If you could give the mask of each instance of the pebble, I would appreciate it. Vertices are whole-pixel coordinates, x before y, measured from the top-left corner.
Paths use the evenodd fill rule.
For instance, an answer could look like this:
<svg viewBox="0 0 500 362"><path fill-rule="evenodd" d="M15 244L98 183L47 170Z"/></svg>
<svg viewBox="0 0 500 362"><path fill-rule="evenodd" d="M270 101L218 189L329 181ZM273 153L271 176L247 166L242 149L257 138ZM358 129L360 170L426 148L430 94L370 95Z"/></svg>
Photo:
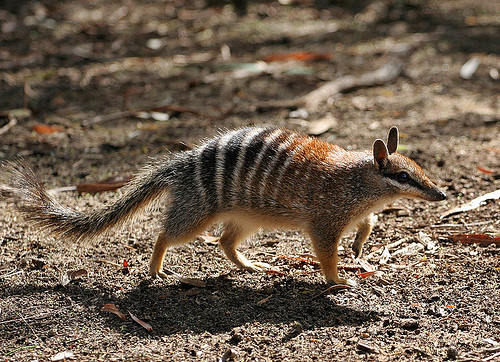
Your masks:
<svg viewBox="0 0 500 362"><path fill-rule="evenodd" d="M451 360L455 360L456 359L458 355L458 351L454 346L450 346L447 350L447 358Z"/></svg>
<svg viewBox="0 0 500 362"><path fill-rule="evenodd" d="M478 57L473 57L468 60L468 61L464 63L460 70L460 75L462 78L467 80L472 78L472 77L476 71L482 60Z"/></svg>

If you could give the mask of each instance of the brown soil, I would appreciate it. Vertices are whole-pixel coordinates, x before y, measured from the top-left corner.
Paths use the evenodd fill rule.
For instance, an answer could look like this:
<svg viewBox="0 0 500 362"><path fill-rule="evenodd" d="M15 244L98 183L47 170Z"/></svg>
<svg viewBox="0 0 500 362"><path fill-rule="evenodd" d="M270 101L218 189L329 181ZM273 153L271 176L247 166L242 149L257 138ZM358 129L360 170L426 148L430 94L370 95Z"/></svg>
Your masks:
<svg viewBox="0 0 500 362"><path fill-rule="evenodd" d="M385 138L391 125L400 127L402 152L416 160L449 194L449 200L435 204L403 199L385 208L363 254L383 274L360 279L358 288L322 293L327 288L317 267L279 256L311 257L311 245L301 232L266 230L240 247L251 258L273 264L282 274L238 272L215 245L202 239L167 252L166 265L179 274L207 281L204 289L182 284L175 279L150 282L146 270L157 228L158 213L151 213L89 246L72 245L31 228L6 201L0 201L0 358L7 360L48 360L61 352L72 352L75 360L258 360L398 360L462 358L500 360L500 269L499 246L464 245L449 238L456 233L500 235L499 201L492 201L472 211L440 219L440 213L483 194L500 189L500 86L493 69L500 70L500 3L495 1L399 1L333 2L301 0L285 6L276 1L250 2L248 16L237 18L230 4L183 0L173 2L128 0L42 1L3 1L6 10L0 10L0 129L8 123L7 110L29 108L31 116L24 118L17 112L18 123L0 137L0 161L23 156L49 188L94 182L116 175L129 176L150 157L187 148L222 129L252 124L276 125L308 133L310 121L332 116L338 121L321 138L348 148L369 148L375 138ZM291 118L291 108L259 107L263 102L289 99L305 94L331 79L370 72L386 63L403 44L409 44L412 50L405 58L405 71L394 82L335 95L301 118ZM257 72L264 56L295 51L326 53L331 56L311 62L272 63L265 73ZM93 195L62 192L56 195L62 203L82 210L97 207L117 196L112 192ZM139 118L131 114L109 120L94 118L128 110L151 110L156 102L178 106L159 110L171 118L166 121ZM460 67L474 55L482 61L470 80L460 78ZM386 265L380 265L381 246L402 240ZM61 274L83 268L89 273L66 284L61 282ZM106 304L117 304L127 320L100 310ZM343 243L342 262L351 264L350 234ZM32 129L37 123L57 127L58 133L39 133ZM132 320L127 311L153 326L150 332ZM424 243L430 247L398 254L402 249ZM350 278L357 278L355 271L341 271ZM217 235L218 227L208 232Z"/></svg>

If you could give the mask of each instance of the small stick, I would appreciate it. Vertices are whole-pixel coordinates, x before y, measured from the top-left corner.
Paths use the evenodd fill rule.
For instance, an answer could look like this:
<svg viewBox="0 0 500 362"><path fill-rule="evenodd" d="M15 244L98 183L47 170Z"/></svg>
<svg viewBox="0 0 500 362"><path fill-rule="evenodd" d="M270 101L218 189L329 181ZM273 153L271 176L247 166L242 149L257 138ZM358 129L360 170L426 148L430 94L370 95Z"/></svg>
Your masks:
<svg viewBox="0 0 500 362"><path fill-rule="evenodd" d="M385 64L377 70L363 74L359 76L350 75L346 75L324 84L318 88L305 95L288 100L264 102L258 107L263 109L274 108L305 107L310 110L314 110L324 101L336 94L342 93L357 88L374 86L388 83L397 79L404 69L404 59L397 58L396 60Z"/></svg>
<svg viewBox="0 0 500 362"><path fill-rule="evenodd" d="M100 259L96 261L99 262L104 263L118 267L124 267L122 266L124 265L113 262L105 260Z"/></svg>
<svg viewBox="0 0 500 362"><path fill-rule="evenodd" d="M17 119L15 116L11 115L9 115L9 121L7 124L0 128L0 135L1 135L7 132L10 128L14 127L17 123Z"/></svg>
<svg viewBox="0 0 500 362"><path fill-rule="evenodd" d="M482 361L489 361L494 359L500 356L500 352L498 352L486 358L482 359Z"/></svg>
<svg viewBox="0 0 500 362"><path fill-rule="evenodd" d="M21 317L3 321L0 321L0 325L1 325L22 321L26 322L28 320L37 320L46 318L50 316L52 314L50 313L46 313L41 315L37 315L26 317Z"/></svg>

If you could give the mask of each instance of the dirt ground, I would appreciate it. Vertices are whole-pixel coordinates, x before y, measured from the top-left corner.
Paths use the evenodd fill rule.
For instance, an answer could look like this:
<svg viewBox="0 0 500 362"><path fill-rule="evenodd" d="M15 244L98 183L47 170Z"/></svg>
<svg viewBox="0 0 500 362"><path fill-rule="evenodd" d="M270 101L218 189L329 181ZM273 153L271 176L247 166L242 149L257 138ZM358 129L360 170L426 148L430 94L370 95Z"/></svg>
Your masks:
<svg viewBox="0 0 500 362"><path fill-rule="evenodd" d="M465 245L451 238L458 233L500 236L500 201L490 201L475 209L440 219L441 213L500 187L500 2L481 0L290 1L250 1L247 16L237 17L231 4L188 0L162 1L155 0L3 1L0 11L0 131L0 161L23 157L50 189L100 181L110 176L130 176L150 157L185 150L219 130L249 125L275 125L309 133L349 149L368 149L376 138L386 138L388 128L397 124L401 133L401 152L417 161L450 196L443 203L403 200L384 207L363 256L379 272L364 279L348 267L340 273L359 282L356 288L328 291L316 264L282 256L314 260L309 240L299 231L264 230L239 248L251 258L272 264L280 273L248 273L237 270L207 236L167 252L165 265L180 275L206 281L206 287L194 287L175 280L151 281L146 272L158 226L158 212L152 212L90 245L74 245L42 233L25 222L5 200L0 200L0 359L11 361L60 360L64 358L79 360L287 360L500 360L500 248L493 245ZM273 101L286 101L306 94L328 81L373 71L396 57L404 61L404 70L394 81L332 95L315 107L266 106ZM56 197L64 204L82 210L95 208L118 196L115 192L89 193L59 192ZM344 238L341 262L345 265L357 265L350 250L351 233ZM463 65L472 58L480 63L468 80L459 76ZM126 319L100 309L108 303L119 307ZM88 272L70 281L62 277L80 268ZM129 312L153 327L150 332L134 321ZM384 245L389 245L390 258L382 264ZM215 225L206 235L217 236L221 229ZM318 133L312 130L317 122L327 127Z"/></svg>

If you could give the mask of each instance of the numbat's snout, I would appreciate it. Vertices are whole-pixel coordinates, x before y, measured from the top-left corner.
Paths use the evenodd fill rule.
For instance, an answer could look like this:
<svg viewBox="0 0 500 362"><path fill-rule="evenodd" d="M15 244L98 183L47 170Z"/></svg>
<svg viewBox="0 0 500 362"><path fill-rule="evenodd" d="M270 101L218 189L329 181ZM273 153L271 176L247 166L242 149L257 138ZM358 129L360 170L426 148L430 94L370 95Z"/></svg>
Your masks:
<svg viewBox="0 0 500 362"><path fill-rule="evenodd" d="M3 174L10 188L10 194L17 198L16 206L31 220L46 229L68 239L78 240L94 238L111 227L128 219L147 205L168 195L170 201L150 264L150 272L153 277L165 277L162 271L163 257L168 247L188 242L213 222L222 220L226 227L219 244L229 259L240 268L254 271L266 269L268 265L248 260L235 247L259 227L300 228L309 234L327 281L343 284L354 283L339 277L337 249L339 239L346 230L352 227L359 228L352 248L357 256L361 255L362 246L373 228L372 213L385 204L401 197L409 197L435 201L443 200L447 197L425 174L415 162L396 152L398 144L398 131L394 126L389 133L388 141L376 140L371 151L352 152L314 138L282 129L246 128L232 131L209 140L195 149L159 159L145 166L125 188L124 194L112 204L88 213L81 213L63 206L49 196L29 168L21 163L8 163L4 168Z"/></svg>

